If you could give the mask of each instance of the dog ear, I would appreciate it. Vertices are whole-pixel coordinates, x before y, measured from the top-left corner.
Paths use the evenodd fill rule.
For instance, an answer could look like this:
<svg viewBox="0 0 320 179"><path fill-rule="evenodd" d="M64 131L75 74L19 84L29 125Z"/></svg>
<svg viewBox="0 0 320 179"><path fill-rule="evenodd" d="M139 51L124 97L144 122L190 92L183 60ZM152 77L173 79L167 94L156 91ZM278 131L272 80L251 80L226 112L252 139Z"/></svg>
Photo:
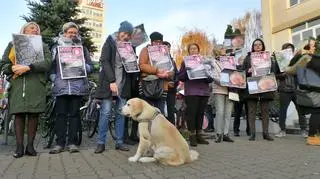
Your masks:
<svg viewBox="0 0 320 179"><path fill-rule="evenodd" d="M132 116L136 117L135 118L139 116L143 111L144 106L143 105L143 101L137 98L134 99L133 98L130 105Z"/></svg>

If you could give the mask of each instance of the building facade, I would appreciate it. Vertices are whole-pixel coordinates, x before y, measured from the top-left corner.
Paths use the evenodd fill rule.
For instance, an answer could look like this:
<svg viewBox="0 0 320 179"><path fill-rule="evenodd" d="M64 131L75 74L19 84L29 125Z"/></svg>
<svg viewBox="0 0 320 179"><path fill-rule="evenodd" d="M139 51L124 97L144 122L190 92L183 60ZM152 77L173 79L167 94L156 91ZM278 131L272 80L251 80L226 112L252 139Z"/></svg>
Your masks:
<svg viewBox="0 0 320 179"><path fill-rule="evenodd" d="M301 43L300 42L311 37L316 37L320 35L320 0L261 0L262 4L262 18L263 38L266 44L267 49L272 51L281 49L282 44L290 42L297 46Z"/></svg>
<svg viewBox="0 0 320 179"><path fill-rule="evenodd" d="M98 51L93 54L93 58L91 58L95 61L98 61L100 57L102 45L103 45L104 41L103 42L105 35L104 37L105 28L104 30L105 9L104 5L103 0L79 0L79 8L81 12L82 13L78 13L81 19L83 17L87 19L84 24L84 26L85 26L92 29L91 34L92 40Z"/></svg>

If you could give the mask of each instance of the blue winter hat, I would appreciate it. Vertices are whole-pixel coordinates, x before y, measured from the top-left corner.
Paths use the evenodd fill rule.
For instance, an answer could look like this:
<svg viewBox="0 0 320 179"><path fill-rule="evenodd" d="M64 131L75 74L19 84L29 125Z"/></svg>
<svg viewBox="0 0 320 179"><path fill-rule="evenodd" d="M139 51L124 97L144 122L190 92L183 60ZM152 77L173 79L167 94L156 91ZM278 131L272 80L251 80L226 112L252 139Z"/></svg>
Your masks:
<svg viewBox="0 0 320 179"><path fill-rule="evenodd" d="M130 34L130 36L133 32L133 25L127 21L124 21L120 23L120 27L118 31L119 32L126 32Z"/></svg>

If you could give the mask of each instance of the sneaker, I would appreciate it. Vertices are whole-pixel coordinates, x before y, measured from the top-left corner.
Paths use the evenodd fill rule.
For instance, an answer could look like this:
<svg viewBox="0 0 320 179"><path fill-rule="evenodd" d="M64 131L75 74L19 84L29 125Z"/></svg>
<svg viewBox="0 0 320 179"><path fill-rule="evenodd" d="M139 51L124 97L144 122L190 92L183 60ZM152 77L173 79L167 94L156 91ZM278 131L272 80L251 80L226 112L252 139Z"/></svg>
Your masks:
<svg viewBox="0 0 320 179"><path fill-rule="evenodd" d="M71 153L75 153L79 152L79 150L77 146L73 144L72 144L68 146L68 151Z"/></svg>
<svg viewBox="0 0 320 179"><path fill-rule="evenodd" d="M320 146L320 138L315 136L308 136L307 139L307 145Z"/></svg>
<svg viewBox="0 0 320 179"><path fill-rule="evenodd" d="M62 146L58 145L57 145L51 150L50 150L49 154L57 154L63 152L63 150L64 150Z"/></svg>
<svg viewBox="0 0 320 179"><path fill-rule="evenodd" d="M123 144L116 144L115 147L116 150L127 151L129 151L129 148Z"/></svg>
<svg viewBox="0 0 320 179"><path fill-rule="evenodd" d="M305 130L301 130L301 134L304 138L308 138L308 132Z"/></svg>
<svg viewBox="0 0 320 179"><path fill-rule="evenodd" d="M281 130L278 134L275 135L275 137L280 137L278 138L285 137L286 136L286 132Z"/></svg>
<svg viewBox="0 0 320 179"><path fill-rule="evenodd" d="M228 135L228 134L225 135L223 135L223 141L228 142L234 143L233 142L235 141L231 139Z"/></svg>

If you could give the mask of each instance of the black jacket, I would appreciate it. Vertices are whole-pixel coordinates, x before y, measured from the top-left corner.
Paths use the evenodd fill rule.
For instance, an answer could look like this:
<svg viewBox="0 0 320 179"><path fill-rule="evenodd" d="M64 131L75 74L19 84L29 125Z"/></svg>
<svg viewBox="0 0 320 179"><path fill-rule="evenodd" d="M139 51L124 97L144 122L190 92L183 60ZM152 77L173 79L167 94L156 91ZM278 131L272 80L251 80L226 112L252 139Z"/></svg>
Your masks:
<svg viewBox="0 0 320 179"><path fill-rule="evenodd" d="M115 63L117 50L116 43L112 37L113 36L109 35L104 44L102 48L101 57L100 56L101 69L99 74L99 78L98 85L95 95L96 98L101 99L110 98L112 97L112 93L110 89L110 83L112 83L116 82L115 71ZM126 73L124 69L123 70L123 78L126 78L125 83L121 91L120 97L124 98L128 98L127 99L131 97L131 86L132 86L131 82L132 76L134 74Z"/></svg>
<svg viewBox="0 0 320 179"><path fill-rule="evenodd" d="M285 73L280 71L280 69L276 60L276 59L275 55L273 55L275 66L275 74L277 79L278 85L278 91L281 92L285 92L290 93L295 92L295 91L297 87L297 81L296 77Z"/></svg>

